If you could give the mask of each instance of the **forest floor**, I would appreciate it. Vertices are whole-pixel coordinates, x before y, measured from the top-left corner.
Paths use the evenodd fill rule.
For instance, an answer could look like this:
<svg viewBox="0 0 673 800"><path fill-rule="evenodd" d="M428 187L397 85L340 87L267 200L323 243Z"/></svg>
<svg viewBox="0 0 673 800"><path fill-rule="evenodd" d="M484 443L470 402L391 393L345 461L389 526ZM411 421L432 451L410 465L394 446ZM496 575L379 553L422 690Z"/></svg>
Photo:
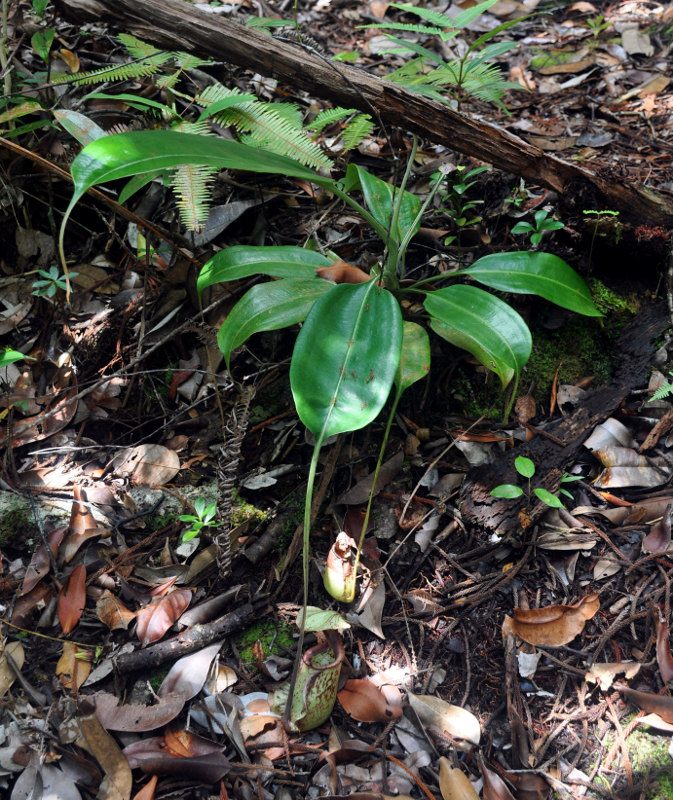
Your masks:
<svg viewBox="0 0 673 800"><path fill-rule="evenodd" d="M101 22L72 25L44 1L3 3L0 222L2 232L0 334L8 349L0 375L3 462L0 477L0 790L7 798L304 798L609 798L653 800L673 797L673 656L670 649L673 495L673 372L671 231L657 224L632 224L611 208L587 206L588 198L556 193L510 174L349 110L315 131L314 119L331 106L323 99L228 63L168 56ZM407 252L407 277L445 279L486 255L527 248L561 257L582 276L602 317L582 317L525 294L507 296L532 330L533 348L513 399L480 360L435 337L430 371L404 394L394 418L363 549L362 576L353 604L335 602L323 587L323 565L352 558L347 535L359 540L386 416L329 443L321 456L310 543L309 604L339 614L319 619L305 644L336 669L308 669L301 693L310 711L332 687L327 713L310 730L288 731L271 696L292 669L302 597L302 523L312 442L296 414L288 373L298 327L251 332L226 367L216 334L234 305L257 280L246 276L196 292L198 271L215 253L235 245L302 245L369 272L383 257L383 245L366 223L332 194L305 180L230 170L209 176L205 193L183 185L179 202L166 179L144 183L125 205L107 185L81 199L64 234L69 277L59 265L58 231L73 190L66 173L82 145L103 134L195 123L203 106L194 98L215 83L274 105L341 178L352 163L397 186L413 153L408 189L424 201L437 173L446 176ZM501 0L444 40L409 28L392 32L450 62L500 25L483 46L508 41L515 46L491 52L500 73L446 92L454 110L496 124L556 157L673 200L673 13L668 4L652 2L544 3ZM301 0L297 19L306 45L383 77L406 63L377 24L423 20L384 1ZM290 2L202 3L204 11L273 31L280 20L293 27ZM488 502L498 470L524 497ZM209 133L250 142L250 130L218 118ZM534 488L551 487L560 507L535 511ZM420 322L424 310L409 301L403 311Z"/></svg>

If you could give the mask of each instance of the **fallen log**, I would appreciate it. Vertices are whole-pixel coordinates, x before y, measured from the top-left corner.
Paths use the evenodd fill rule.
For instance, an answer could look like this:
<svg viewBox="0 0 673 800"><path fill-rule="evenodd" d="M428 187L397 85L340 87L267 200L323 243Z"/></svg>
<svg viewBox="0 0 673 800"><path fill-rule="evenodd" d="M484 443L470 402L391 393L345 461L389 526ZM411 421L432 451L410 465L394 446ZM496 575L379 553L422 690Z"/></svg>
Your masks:
<svg viewBox="0 0 673 800"><path fill-rule="evenodd" d="M556 191L561 195L586 195L591 208L618 209L625 223L673 226L673 205L652 191L626 183L613 182L590 170L554 157L497 126L456 111L441 103L421 96L350 65L331 61L297 43L269 36L180 0L54 0L64 18L75 22L106 21L162 48L193 52L228 62L280 80L338 104L375 113L385 122L416 133L430 140Z"/></svg>

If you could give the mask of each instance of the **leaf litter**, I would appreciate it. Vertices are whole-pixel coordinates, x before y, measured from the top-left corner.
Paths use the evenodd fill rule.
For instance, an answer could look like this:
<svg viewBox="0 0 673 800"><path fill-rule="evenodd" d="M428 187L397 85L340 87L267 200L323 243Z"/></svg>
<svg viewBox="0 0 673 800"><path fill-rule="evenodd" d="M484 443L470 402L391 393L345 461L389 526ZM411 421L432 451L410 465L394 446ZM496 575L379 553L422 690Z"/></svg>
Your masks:
<svg viewBox="0 0 673 800"><path fill-rule="evenodd" d="M598 735L606 747L615 722L606 710L642 708L663 729L673 721L665 688L673 676L670 647L670 443L652 409L635 396L623 399L619 419L603 420L587 445L565 514L548 513L531 539L486 541L465 525L455 504L456 488L469 464L498 459L499 443L534 436L546 402L532 390L518 398L518 429L464 433L464 420L449 419L417 436L405 465L402 447L392 454L376 486L379 519L394 507L390 539L368 530L368 581L348 618L347 655L335 710L317 732L286 735L267 700L291 643L256 640L254 657L245 660L234 638L239 610L252 607L242 626L269 614L279 630L295 615L276 601L295 602L297 593L279 588L281 544L263 568L248 564L238 548L259 541L257 520L245 518L233 539L237 593L215 574L215 552L206 536L191 554L180 553L177 515L186 511L189 478L212 470L212 451L224 437L211 389L218 386L230 414L234 389L209 332L190 320L170 366L149 364L140 381L136 366L80 391L112 354L130 364L140 338L144 349L157 343L184 301L189 261L171 265L158 250L122 270L108 260L80 266L67 342L54 336L44 350L25 287L7 292L0 320L2 334L20 332L21 345L37 359L8 378L4 407L17 416L2 431L18 456L3 487L56 491L73 500L69 519L35 532L32 545L2 544L3 634L0 656L0 691L14 717L2 718L2 786L13 800L31 796L40 784L44 795L150 799L170 791L172 779L231 796L242 779L261 796L299 797L316 790L335 797L475 797L483 777L483 798L548 798L551 786L573 796L622 762L615 784L645 791L657 778L633 771L625 753L591 766L584 708L592 708ZM670 108L670 94L649 54L654 46L646 20L624 7L611 16L592 3L577 3L522 38L518 55L509 62L512 78L538 91L535 109L520 98L511 128L551 153L573 147L587 164L652 172L655 188L673 184L651 153L657 142L645 130L644 166L633 164L625 115L641 114L664 141L671 137L661 121ZM295 425L277 420L287 408L261 408L248 439L239 484L243 489L294 458L303 466ZM324 557L343 529L356 541L359 525L339 517L339 504L362 504L372 483L365 441L354 439L340 469L356 467L331 506L338 519L315 532L316 551ZM325 226L328 241L347 240L346 257L327 276L335 281L360 281L347 233L360 223L343 215ZM216 207L197 247L261 204L258 196ZM23 265L47 266L48 238L21 226L15 242ZM178 493L178 512L147 514L154 502L130 502L131 485L168 488L162 498ZM572 106L589 85L601 113L584 119ZM431 463L447 486L440 499L418 475ZM483 17L491 25L521 13L501 2ZM228 629L205 645L197 635L225 617ZM280 503L289 478L275 475L269 505ZM427 423L420 404L407 410L404 425ZM630 20L619 44L591 28L615 29ZM579 377L558 393L585 401ZM104 689L92 689L93 666L105 666ZM524 654L536 660L524 679L518 669ZM539 47L561 44L541 66ZM189 654L179 631L186 624L193 637ZM385 17L387 4L370 4L375 20ZM418 480L421 491L411 502L408 483ZM363 49L375 52L376 39L362 36ZM267 355L283 352L282 343L271 341ZM329 19L318 3L310 19ZM170 222L161 198L157 219ZM268 382L270 396L282 394L278 383ZM133 657L134 669L123 671L123 657ZM377 153L384 143L371 140L368 153ZM77 369L68 356L69 346L77 351ZM172 664L160 683L155 671ZM246 697L243 686L262 690ZM323 26L333 37L335 22Z"/></svg>

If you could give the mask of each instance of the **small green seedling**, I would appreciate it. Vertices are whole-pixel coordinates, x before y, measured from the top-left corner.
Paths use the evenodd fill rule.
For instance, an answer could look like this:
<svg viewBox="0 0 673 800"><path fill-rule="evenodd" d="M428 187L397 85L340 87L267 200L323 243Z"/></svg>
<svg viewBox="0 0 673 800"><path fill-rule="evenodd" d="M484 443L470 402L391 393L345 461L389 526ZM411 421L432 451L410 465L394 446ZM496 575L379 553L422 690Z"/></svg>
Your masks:
<svg viewBox="0 0 673 800"><path fill-rule="evenodd" d="M602 14L598 14L596 17L590 18L585 21L585 25L591 33L595 40L602 32L611 27L611 23L605 19L605 18Z"/></svg>
<svg viewBox="0 0 673 800"><path fill-rule="evenodd" d="M0 352L0 368L4 368L11 364L20 360L35 360L33 357L27 356L20 352L7 347L4 351Z"/></svg>
<svg viewBox="0 0 673 800"><path fill-rule="evenodd" d="M544 210L538 210L534 216L535 223L533 224L526 222L519 222L510 230L514 234L519 234L530 235L531 244L535 245L539 244L545 231L561 230L564 226L562 222L552 219L548 219L548 211Z"/></svg>
<svg viewBox="0 0 673 800"><path fill-rule="evenodd" d="M501 498L510 499L517 498L525 494L530 502L531 494L531 479L535 473L535 466L532 460L526 457L520 456L515 459L515 469L520 475L528 480L528 487L526 491L517 485L511 484L502 484L494 488L491 493L492 496ZM557 497L547 490L540 487L533 489L533 494L541 501L547 505L554 508L564 508L563 504ZM576 480L573 476L570 480Z"/></svg>
<svg viewBox="0 0 673 800"><path fill-rule="evenodd" d="M32 285L34 291L30 294L40 297L53 298L59 289L66 291L68 287L65 276L61 274L56 266L51 266L48 272L44 270L38 270L38 274L44 278L44 280L36 280ZM75 277L78 273L69 272L69 279Z"/></svg>
<svg viewBox="0 0 673 800"><path fill-rule="evenodd" d="M613 210L597 210L592 209L588 210L583 210L583 215L596 218L590 246L589 259L589 268L591 268L595 241L598 235L607 236L608 232L604 229L612 223L613 230L612 233L616 243L618 243L621 237L621 225L616 219L621 212Z"/></svg>
<svg viewBox="0 0 673 800"><path fill-rule="evenodd" d="M181 521L191 523L191 528L183 533L183 542L187 542L199 535L204 528L213 528L218 527L223 523L214 522L217 510L215 501L208 504L203 497L198 497L194 503L194 508L195 514L182 515L177 518Z"/></svg>
<svg viewBox="0 0 673 800"><path fill-rule="evenodd" d="M465 166L458 166L452 174L441 170L433 174L432 178L433 184L443 182L437 193L443 206L438 210L449 215L457 227L457 235L452 235L446 238L444 243L448 246L455 240L460 248L460 238L462 230L472 226L481 221L482 217L475 214L474 209L485 201L478 199L468 200L466 196L467 190L476 183L476 176L490 168L486 166L477 167L467 171Z"/></svg>

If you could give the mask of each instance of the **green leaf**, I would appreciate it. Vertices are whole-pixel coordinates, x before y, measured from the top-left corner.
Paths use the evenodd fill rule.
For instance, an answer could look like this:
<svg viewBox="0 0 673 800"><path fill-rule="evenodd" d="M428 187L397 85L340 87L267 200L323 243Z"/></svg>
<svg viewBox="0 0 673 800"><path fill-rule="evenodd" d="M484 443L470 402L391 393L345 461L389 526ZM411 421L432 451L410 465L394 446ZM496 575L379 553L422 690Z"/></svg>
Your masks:
<svg viewBox="0 0 673 800"><path fill-rule="evenodd" d="M0 352L0 368L4 368L10 364L23 359L30 360L35 360L34 358L12 349L9 347Z"/></svg>
<svg viewBox="0 0 673 800"><path fill-rule="evenodd" d="M295 324L304 320L317 299L334 287L331 283L318 278L305 279L289 278L287 279L259 284L252 287L235 305L218 331L217 341L229 369L231 352L253 334L263 331L275 330Z"/></svg>
<svg viewBox="0 0 673 800"><path fill-rule="evenodd" d="M346 181L346 192L358 187L362 190L366 204L373 217L387 230L390 226L394 202L400 190L389 183L373 175L363 168L351 163L347 168ZM396 229L390 233L399 242L403 239L409 229L413 228L415 233L420 225L420 221L417 217L421 206L420 198L410 192L405 191L403 197Z"/></svg>
<svg viewBox="0 0 673 800"><path fill-rule="evenodd" d="M280 278L296 278L311 279L316 278L316 268L331 266L332 261L317 252L294 246L275 246L263 247L242 245L229 247L216 253L202 268L197 281L197 290L199 294L207 287L220 282L237 280L259 274Z"/></svg>
<svg viewBox="0 0 673 800"><path fill-rule="evenodd" d="M402 346L399 364L394 379L399 395L414 383L426 376L430 368L431 355L429 338L426 330L418 324L408 321L403 321L403 333Z"/></svg>
<svg viewBox="0 0 673 800"><path fill-rule="evenodd" d="M254 102L258 100L253 94L235 94L225 97L224 97L211 103L207 106L198 118L199 121L215 115L229 107L242 102L250 101Z"/></svg>
<svg viewBox="0 0 673 800"><path fill-rule="evenodd" d="M31 46L47 65L49 61L49 55L56 31L52 28L46 28L38 31L31 36Z"/></svg>
<svg viewBox="0 0 673 800"><path fill-rule="evenodd" d="M461 273L467 275L492 288L508 292L538 295L564 308L589 316L603 316L594 304L587 286L582 279L563 259L550 253L522 251L487 255L477 260L472 266Z"/></svg>
<svg viewBox="0 0 673 800"><path fill-rule="evenodd" d="M402 341L402 319L398 302L391 293L371 281L363 284L341 284L334 286L314 304L297 338L290 368L290 382L299 417L316 439L316 449L329 436L362 428L377 416L388 397L398 366Z"/></svg>
<svg viewBox="0 0 673 800"><path fill-rule="evenodd" d="M107 132L93 121L83 114L69 109L55 110L52 113L59 124L82 145L87 145L96 140L108 136Z"/></svg>
<svg viewBox="0 0 673 800"><path fill-rule="evenodd" d="M532 460L524 456L520 456L515 459L515 468L519 474L528 479L532 478L535 473L535 466Z"/></svg>
<svg viewBox="0 0 673 800"><path fill-rule="evenodd" d="M486 367L497 374L504 388L514 376L519 374L530 357L532 345L531 334L525 322L517 312L502 300L478 288L465 285L454 285L426 294L424 305L431 317L431 327L439 335L455 345L468 351Z"/></svg>
<svg viewBox="0 0 673 800"><path fill-rule="evenodd" d="M304 630L308 632L321 632L327 630L343 630L348 629L352 626L338 612L330 610L323 610L314 606L307 606L305 618ZM299 612L297 618L297 626L301 625L304 614L303 607Z"/></svg>
<svg viewBox="0 0 673 800"><path fill-rule="evenodd" d="M564 508L563 504L560 499L542 487L534 489L534 493L538 498L540 500L548 506L555 508Z"/></svg>
<svg viewBox="0 0 673 800"><path fill-rule="evenodd" d="M511 484L502 484L493 489L490 494L495 497L509 499L513 499L523 495L523 490L518 486Z"/></svg>

